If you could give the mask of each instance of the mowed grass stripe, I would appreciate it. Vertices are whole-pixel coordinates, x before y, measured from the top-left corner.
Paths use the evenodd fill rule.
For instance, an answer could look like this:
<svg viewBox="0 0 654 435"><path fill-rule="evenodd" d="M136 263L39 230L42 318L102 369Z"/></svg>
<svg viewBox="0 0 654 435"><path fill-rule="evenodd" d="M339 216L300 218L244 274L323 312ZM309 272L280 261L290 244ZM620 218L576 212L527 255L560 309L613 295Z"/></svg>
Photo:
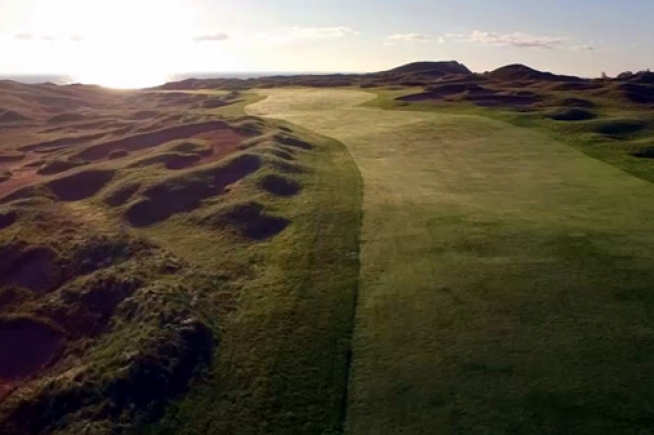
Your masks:
<svg viewBox="0 0 654 435"><path fill-rule="evenodd" d="M347 430L349 434L500 434L513 433L648 434L654 421L654 383L650 376L654 367L654 292L653 186L538 133L480 117L382 110L354 107L374 97L362 92L342 90L265 90L269 98L248 108L251 114L281 118L345 142L360 169L364 182L360 288L353 347Z"/></svg>

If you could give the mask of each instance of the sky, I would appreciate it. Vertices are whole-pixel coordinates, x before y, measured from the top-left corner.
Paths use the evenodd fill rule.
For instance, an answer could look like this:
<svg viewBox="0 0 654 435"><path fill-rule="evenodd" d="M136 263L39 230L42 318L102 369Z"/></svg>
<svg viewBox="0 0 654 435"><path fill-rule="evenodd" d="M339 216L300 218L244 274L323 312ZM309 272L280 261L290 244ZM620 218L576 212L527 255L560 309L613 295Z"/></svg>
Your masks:
<svg viewBox="0 0 654 435"><path fill-rule="evenodd" d="M366 72L383 70L417 60L458 60L474 71L482 72L513 63L522 63L541 70L585 76L614 75L626 70L639 70L654 67L654 0L270 0L0 0L0 74L68 74L93 82L121 81L144 82L183 72L312 71Z"/></svg>

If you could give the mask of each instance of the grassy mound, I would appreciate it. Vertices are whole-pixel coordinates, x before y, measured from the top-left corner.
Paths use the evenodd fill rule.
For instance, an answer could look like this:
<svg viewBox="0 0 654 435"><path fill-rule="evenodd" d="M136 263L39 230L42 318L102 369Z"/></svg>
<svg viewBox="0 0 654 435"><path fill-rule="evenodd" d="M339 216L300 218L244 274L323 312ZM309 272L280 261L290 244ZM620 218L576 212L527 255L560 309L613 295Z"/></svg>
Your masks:
<svg viewBox="0 0 654 435"><path fill-rule="evenodd" d="M0 269L3 273L0 282L3 286L16 286L25 288L36 292L43 293L47 292L57 287L62 280L61 271L57 264L57 253L51 248L42 246L38 246L22 250L12 248L4 251L5 257L0 265Z"/></svg>
<svg viewBox="0 0 654 435"><path fill-rule="evenodd" d="M162 165L168 169L181 169L199 163L202 159L201 154L180 152L168 152L166 153L162 153L136 160L131 163L126 167L131 168L136 168L157 165Z"/></svg>
<svg viewBox="0 0 654 435"><path fill-rule="evenodd" d="M64 113L53 116L49 118L47 122L51 124L67 123L84 121L88 119L85 115L75 112L71 112L69 113Z"/></svg>
<svg viewBox="0 0 654 435"><path fill-rule="evenodd" d="M47 161L36 171L40 175L52 175L57 174L71 170L79 167L88 164L88 162L78 159L72 158L56 158Z"/></svg>
<svg viewBox="0 0 654 435"><path fill-rule="evenodd" d="M301 189L301 185L297 182L291 179L278 175L273 174L264 176L259 182L259 186L266 191L274 195L284 197L297 195Z"/></svg>
<svg viewBox="0 0 654 435"><path fill-rule="evenodd" d="M3 151L5 152L0 152L0 163L5 162L16 162L24 159L25 155L24 153L16 151Z"/></svg>
<svg viewBox="0 0 654 435"><path fill-rule="evenodd" d="M108 154L107 159L110 160L115 160L123 158L129 156L130 152L124 149L115 149L117 150L113 150Z"/></svg>
<svg viewBox="0 0 654 435"><path fill-rule="evenodd" d="M182 153L193 153L198 154L204 157L207 157L213 154L213 148L203 140L194 140L190 141L183 141L179 143L172 145L169 149L170 151Z"/></svg>
<svg viewBox="0 0 654 435"><path fill-rule="evenodd" d="M237 157L224 164L211 168L197 171L171 178L150 187L143 192L143 198L130 206L125 215L126 219L133 225L137 227L148 226L167 219L171 216L178 213L187 213L200 207L201 201L222 194L227 186L238 181L255 172L261 167L261 159L258 155L250 154L245 154Z"/></svg>
<svg viewBox="0 0 654 435"><path fill-rule="evenodd" d="M38 229L27 221L21 223L23 240L14 244L0 243L0 276L8 278L0 285L0 298L5 316L0 316L0 338L5 349L0 356L0 395L10 394L0 401L0 426L7 435L35 435L45 433L79 433L75 426L79 423L88 428L98 426L94 433L113 434L117 423L148 421L159 418L167 402L187 389L191 379L210 363L215 345L212 331L186 301L202 286L191 288L184 285L180 274L184 268L177 259L150 243L117 234L97 237L83 224L67 230L55 226ZM63 209L42 210L31 209L33 219L44 219L44 213L57 213L46 217L54 221L67 217ZM185 274L184 283L193 282L192 271ZM37 240L46 241L41 247L32 245ZM63 231L68 231L70 238L61 237ZM79 364L80 355L85 355L83 365Z"/></svg>
<svg viewBox="0 0 654 435"><path fill-rule="evenodd" d="M106 186L113 178L115 174L114 170L91 169L77 172L73 174L50 181L45 186L54 194L56 198L62 201L77 201L92 197Z"/></svg>
<svg viewBox="0 0 654 435"><path fill-rule="evenodd" d="M270 151L272 155L273 155L284 160L291 161L297 160L294 156L289 150L281 148L274 148Z"/></svg>
<svg viewBox="0 0 654 435"><path fill-rule="evenodd" d="M21 122L30 120L30 118L24 115L19 112L11 110L8 110L0 112L0 123L10 123Z"/></svg>
<svg viewBox="0 0 654 435"><path fill-rule="evenodd" d="M291 135L287 134L280 133L273 136L273 140L281 144L289 147L296 148L304 150L312 150L314 146L309 143Z"/></svg>
<svg viewBox="0 0 654 435"><path fill-rule="evenodd" d="M284 231L291 222L287 219L269 214L265 210L265 206L259 203L250 201L250 202L232 204L213 210L210 215L202 219L203 225L213 229L228 230L233 231L248 239L259 241L268 239Z"/></svg>
<svg viewBox="0 0 654 435"><path fill-rule="evenodd" d="M130 152L143 150L155 147L176 140L183 139L204 133L215 131L222 131L225 135L225 141L238 143L248 138L243 135L232 130L230 125L222 121L209 121L166 128L151 132L133 135L123 139L103 143L91 146L80 152L78 156L83 159L93 161L104 159L113 151L118 150L126 150Z"/></svg>
<svg viewBox="0 0 654 435"><path fill-rule="evenodd" d="M129 183L121 184L114 188L109 190L104 196L104 202L109 205L115 207L120 206L128 202L136 193L141 188L141 184L137 182L133 182Z"/></svg>
<svg viewBox="0 0 654 435"><path fill-rule="evenodd" d="M625 98L632 102L640 104L654 104L654 86L630 83L624 83L619 86L622 93Z"/></svg>

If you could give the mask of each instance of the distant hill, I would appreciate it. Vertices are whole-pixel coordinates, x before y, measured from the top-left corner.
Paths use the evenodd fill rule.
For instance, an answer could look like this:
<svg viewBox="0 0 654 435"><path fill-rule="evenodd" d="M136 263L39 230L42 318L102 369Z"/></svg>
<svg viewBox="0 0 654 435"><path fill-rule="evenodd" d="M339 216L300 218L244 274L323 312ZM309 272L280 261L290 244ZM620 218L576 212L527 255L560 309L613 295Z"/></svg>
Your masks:
<svg viewBox="0 0 654 435"><path fill-rule="evenodd" d="M458 74L469 75L473 73L464 65L455 61L446 61L434 62L424 61L411 63L383 72L384 75L396 75L415 74L435 76L457 75Z"/></svg>
<svg viewBox="0 0 654 435"><path fill-rule="evenodd" d="M484 75L494 80L507 81L531 80L538 81L572 81L581 80L579 77L573 76L558 75L547 72L542 72L521 64L512 64L497 69Z"/></svg>
<svg viewBox="0 0 654 435"><path fill-rule="evenodd" d="M647 71L641 71L634 74L628 73L624 73L623 79L630 82L645 84L654 84L654 73Z"/></svg>

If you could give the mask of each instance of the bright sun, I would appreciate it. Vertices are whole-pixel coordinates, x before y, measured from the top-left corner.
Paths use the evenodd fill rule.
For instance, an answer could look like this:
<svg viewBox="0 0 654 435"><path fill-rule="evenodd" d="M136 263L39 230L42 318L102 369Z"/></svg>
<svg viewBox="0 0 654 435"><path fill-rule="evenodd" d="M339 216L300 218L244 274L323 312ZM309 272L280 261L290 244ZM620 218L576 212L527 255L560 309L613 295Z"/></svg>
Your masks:
<svg viewBox="0 0 654 435"><path fill-rule="evenodd" d="M81 45L75 75L76 80L83 83L91 83L114 88L140 88L154 86L164 83L177 70L177 66L185 52L185 45L191 38L191 27L188 13L177 0L117 0L94 2L76 0L76 4L94 16L93 24L84 28L84 41Z"/></svg>

